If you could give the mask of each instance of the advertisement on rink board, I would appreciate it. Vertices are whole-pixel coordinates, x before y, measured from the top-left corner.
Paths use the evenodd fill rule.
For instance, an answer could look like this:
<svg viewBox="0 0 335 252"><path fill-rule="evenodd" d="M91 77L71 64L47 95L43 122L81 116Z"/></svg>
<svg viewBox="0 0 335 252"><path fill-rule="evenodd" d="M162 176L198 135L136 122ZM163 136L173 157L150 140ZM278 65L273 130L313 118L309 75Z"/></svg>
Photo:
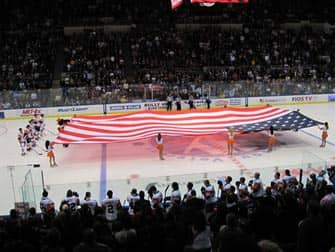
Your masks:
<svg viewBox="0 0 335 252"><path fill-rule="evenodd" d="M38 115L43 113L41 108L24 108L26 109L22 109L21 112L20 116L24 117L29 116L34 116L35 114L39 114Z"/></svg>
<svg viewBox="0 0 335 252"><path fill-rule="evenodd" d="M39 108L26 108L22 109L0 110L0 119L10 119L17 118L32 117L36 114L43 114L47 117L54 116L72 116L76 114L78 115L103 114L103 107L102 103L97 105L77 106L51 107ZM274 106L288 104L305 104L329 102L335 102L335 94L322 94L318 95L306 95L284 96L254 97L248 97L249 106L260 106L268 104ZM107 113L120 112L131 112L143 110L166 110L166 101L156 101L158 102L151 101L153 102L109 104L107 106ZM211 107L240 106L244 106L244 98L226 98L222 99L212 99ZM207 107L204 99L194 100L195 107L201 109ZM182 100L182 109L188 109L189 107L188 100ZM176 108L175 102L173 102L173 110L177 109Z"/></svg>
<svg viewBox="0 0 335 252"><path fill-rule="evenodd" d="M166 106L166 101L162 102L147 102L143 103L142 109L145 110L162 110L166 109L167 105Z"/></svg>
<svg viewBox="0 0 335 252"><path fill-rule="evenodd" d="M111 105L109 106L109 110L114 112L117 111L127 111L140 110L141 108L141 104L120 104L116 105Z"/></svg>
<svg viewBox="0 0 335 252"><path fill-rule="evenodd" d="M328 96L328 101L331 102L335 102L335 94L331 95Z"/></svg>

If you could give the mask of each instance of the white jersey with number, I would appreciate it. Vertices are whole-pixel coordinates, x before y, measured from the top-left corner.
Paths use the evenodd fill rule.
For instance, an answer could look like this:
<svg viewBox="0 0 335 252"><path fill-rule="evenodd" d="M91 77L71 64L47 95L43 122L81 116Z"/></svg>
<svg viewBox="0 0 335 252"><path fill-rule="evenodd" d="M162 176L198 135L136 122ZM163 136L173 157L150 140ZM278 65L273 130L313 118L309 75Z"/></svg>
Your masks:
<svg viewBox="0 0 335 252"><path fill-rule="evenodd" d="M95 209L98 205L97 201L93 199L84 199L81 203L82 207L83 205L87 205L91 211L91 212L94 216L95 210Z"/></svg>
<svg viewBox="0 0 335 252"><path fill-rule="evenodd" d="M102 202L102 205L105 209L105 215L107 220L111 221L117 219L118 211L118 209L121 204L119 198L115 197L111 198L104 199Z"/></svg>
<svg viewBox="0 0 335 252"><path fill-rule="evenodd" d="M40 207L41 211L43 214L47 213L51 211L54 211L55 207L55 205L54 201L50 199L47 197L42 197L40 203Z"/></svg>
<svg viewBox="0 0 335 252"><path fill-rule="evenodd" d="M79 201L78 197L74 196L69 196L71 197L65 197L62 202L66 202L69 206L70 209L74 211L75 209L76 211L77 206L79 202Z"/></svg>

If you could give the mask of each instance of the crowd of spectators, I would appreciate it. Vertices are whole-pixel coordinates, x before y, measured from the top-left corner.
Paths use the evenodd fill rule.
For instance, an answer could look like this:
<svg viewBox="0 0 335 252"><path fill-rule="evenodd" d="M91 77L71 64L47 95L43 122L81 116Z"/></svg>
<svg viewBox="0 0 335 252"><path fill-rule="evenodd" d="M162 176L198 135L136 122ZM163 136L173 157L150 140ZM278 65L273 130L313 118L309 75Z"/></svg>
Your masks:
<svg viewBox="0 0 335 252"><path fill-rule="evenodd" d="M165 89L170 90L176 86L180 89L188 89L192 85L198 86L211 82L220 82L220 85L229 85L233 82L246 81L257 83L256 87L267 86L255 93L259 94L265 91L271 95L295 93L328 92L334 88L319 83L332 83L335 69L334 60L334 33L332 29L313 27L288 28L281 25L287 22L298 22L302 20L333 23L331 13L335 6L330 0L322 3L291 1L283 1L279 4L275 1L254 0L247 4L217 4L209 9L187 1L176 11L171 11L169 1L104 1L79 0L46 2L39 1L30 8L18 0L11 2L5 1L4 8L8 8L8 14L4 13L4 19L0 33L0 90L15 90L0 95L1 108L31 107L49 105L39 101L40 97L33 102L27 101L29 90L52 87L55 80L53 74L59 64L63 65L63 73L59 83L63 91L58 93L57 105L66 104L98 103L112 96L114 101L118 101L144 98L143 85L152 83L160 85ZM80 33L63 35L63 28L73 24L81 26L90 25L91 29ZM92 27L101 24L119 24L128 26L123 32L105 32L103 26ZM307 89L299 87L282 88L283 84L301 86L303 82L313 83ZM63 53L56 48L60 45L64 46L64 62L56 62L56 57ZM77 92L84 94L73 97L69 88L79 88ZM234 89L227 92L234 94L241 94ZM232 25L229 29L219 24ZM191 26L199 23L206 26Z"/></svg>
<svg viewBox="0 0 335 252"><path fill-rule="evenodd" d="M129 33L117 33L105 34L101 31L87 31L80 35L76 34L67 38L65 47L66 63L62 84L65 98L67 87L88 87L88 100L95 99L107 94L116 94L120 97L133 97L135 88L129 88L129 85L158 84L167 90L171 90L175 87L182 89L186 88L190 92L192 86L199 86L209 83L219 83L223 85L244 81L255 84L255 88L248 91L250 96L257 95L272 95L305 94L333 91L332 81L335 74L335 66L333 62L335 38L333 32L316 31L310 28L303 28L299 30L288 30L268 24L262 28L250 28L246 26L239 30L227 30L213 26L194 30L190 29L182 30L173 29L163 30L143 30L135 27ZM230 93L239 94L236 92L232 89Z"/></svg>
<svg viewBox="0 0 335 252"><path fill-rule="evenodd" d="M302 185L295 176L291 175L289 169L283 174L276 172L271 183L264 185L260 173L255 173L253 179L247 182L243 176L234 184L231 176L217 180L217 186L206 179L198 192L191 182L187 183L184 196L177 182L171 183L171 193L160 192L155 185L151 185L146 192L132 189L127 198L127 204L122 206L121 202L110 189L102 202L98 202L90 192L86 192L85 197L81 199L79 194L69 189L58 207L53 200L48 197L48 192L44 189L40 203L41 214L36 214L36 208L30 208L26 217L19 216L16 210L11 210L9 218L0 222L0 247L1 251L67 251L211 251L275 251L320 252L327 251L335 246L335 214L335 202L334 185L328 183L324 173L310 175L306 185ZM328 170L329 179L334 182L335 166Z"/></svg>
<svg viewBox="0 0 335 252"><path fill-rule="evenodd" d="M54 64L56 52L56 37L53 33L52 25L53 25L51 20L40 20L39 22L27 24L19 29L13 30L3 31L1 42L0 58L1 71L0 78L0 86L1 90L19 90L45 88L50 88L52 83L52 76L54 69Z"/></svg>
<svg viewBox="0 0 335 252"><path fill-rule="evenodd" d="M58 30L59 26L58 20L55 13L57 9L54 9L55 3L51 3L47 4L42 1L37 1L29 5L23 1L17 0L12 1L3 1L0 10L1 17L0 34L0 90L20 90L46 88L50 88L52 84L56 52L56 47L61 35Z"/></svg>

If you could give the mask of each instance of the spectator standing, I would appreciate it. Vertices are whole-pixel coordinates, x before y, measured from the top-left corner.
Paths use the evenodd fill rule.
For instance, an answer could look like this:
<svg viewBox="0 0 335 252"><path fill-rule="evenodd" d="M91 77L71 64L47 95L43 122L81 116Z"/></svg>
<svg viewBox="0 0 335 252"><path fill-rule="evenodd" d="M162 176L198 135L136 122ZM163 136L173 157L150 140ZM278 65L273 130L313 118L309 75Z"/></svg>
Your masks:
<svg viewBox="0 0 335 252"><path fill-rule="evenodd" d="M167 97L166 102L167 100L167 111L172 111L172 106L173 98L171 94L170 93Z"/></svg>
<svg viewBox="0 0 335 252"><path fill-rule="evenodd" d="M205 101L207 105L207 109L210 109L211 100L207 94L205 97Z"/></svg>
<svg viewBox="0 0 335 252"><path fill-rule="evenodd" d="M188 100L189 105L189 109L191 110L196 108L194 104L194 98L192 94L190 94Z"/></svg>
<svg viewBox="0 0 335 252"><path fill-rule="evenodd" d="M176 98L176 107L177 111L181 111L181 98L179 94Z"/></svg>

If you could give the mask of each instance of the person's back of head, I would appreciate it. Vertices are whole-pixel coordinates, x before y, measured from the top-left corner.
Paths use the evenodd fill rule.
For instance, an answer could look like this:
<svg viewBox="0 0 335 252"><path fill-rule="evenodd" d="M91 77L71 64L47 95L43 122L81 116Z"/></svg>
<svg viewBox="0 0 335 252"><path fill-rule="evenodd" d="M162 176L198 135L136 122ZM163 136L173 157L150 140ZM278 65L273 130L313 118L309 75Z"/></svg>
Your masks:
<svg viewBox="0 0 335 252"><path fill-rule="evenodd" d="M53 248L59 246L61 241L61 234L59 230L57 228L53 227L47 231L46 238L47 245L50 249L51 246Z"/></svg>
<svg viewBox="0 0 335 252"><path fill-rule="evenodd" d="M257 171L254 175L255 180L256 179L259 179L260 177L260 173L258 172Z"/></svg>
<svg viewBox="0 0 335 252"><path fill-rule="evenodd" d="M192 182L188 182L187 185L187 189L190 190L193 188L193 183Z"/></svg>
<svg viewBox="0 0 335 252"><path fill-rule="evenodd" d="M67 197L72 197L73 195L73 193L71 189L69 189L66 194Z"/></svg>
<svg viewBox="0 0 335 252"><path fill-rule="evenodd" d="M137 189L135 188L134 187L131 191L131 195L135 195L133 196L137 195Z"/></svg>
<svg viewBox="0 0 335 252"><path fill-rule="evenodd" d="M199 233L205 230L206 228L206 217L203 212L199 211L194 214L192 222L193 224L193 229Z"/></svg>
<svg viewBox="0 0 335 252"><path fill-rule="evenodd" d="M262 240L257 243L257 244L260 249L260 252L283 252L283 251L279 246L279 245L274 242L273 242L269 240Z"/></svg>
<svg viewBox="0 0 335 252"><path fill-rule="evenodd" d="M108 198L112 199L111 198L113 197L113 193L112 190L108 190L107 193Z"/></svg>
<svg viewBox="0 0 335 252"><path fill-rule="evenodd" d="M227 226L232 227L236 227L238 224L238 220L235 214L233 213L228 213L226 216L226 222Z"/></svg>
<svg viewBox="0 0 335 252"><path fill-rule="evenodd" d="M86 192L85 195L85 199L89 199L91 197L91 193L90 192Z"/></svg>
<svg viewBox="0 0 335 252"><path fill-rule="evenodd" d="M30 216L35 216L36 214L36 208L35 207L31 207L31 209L30 207L28 211Z"/></svg>
<svg viewBox="0 0 335 252"><path fill-rule="evenodd" d="M139 193L140 200L141 198L142 200L145 198L145 194L144 191L141 190Z"/></svg>
<svg viewBox="0 0 335 252"><path fill-rule="evenodd" d="M48 191L47 191L44 189L42 193L43 198L44 197L48 197Z"/></svg>
<svg viewBox="0 0 335 252"><path fill-rule="evenodd" d="M86 228L83 232L82 235L82 240L84 243L91 244L95 242L96 240L96 234L94 230L95 229L90 228Z"/></svg>
<svg viewBox="0 0 335 252"><path fill-rule="evenodd" d="M320 208L320 203L318 201L314 200L310 200L307 204L307 214L311 216L317 216L319 214Z"/></svg>
<svg viewBox="0 0 335 252"><path fill-rule="evenodd" d="M287 176L291 176L290 171L291 170L287 169L285 171L285 175Z"/></svg>
<svg viewBox="0 0 335 252"><path fill-rule="evenodd" d="M175 190L179 190L179 186L177 182L173 182L171 185L172 189Z"/></svg>

